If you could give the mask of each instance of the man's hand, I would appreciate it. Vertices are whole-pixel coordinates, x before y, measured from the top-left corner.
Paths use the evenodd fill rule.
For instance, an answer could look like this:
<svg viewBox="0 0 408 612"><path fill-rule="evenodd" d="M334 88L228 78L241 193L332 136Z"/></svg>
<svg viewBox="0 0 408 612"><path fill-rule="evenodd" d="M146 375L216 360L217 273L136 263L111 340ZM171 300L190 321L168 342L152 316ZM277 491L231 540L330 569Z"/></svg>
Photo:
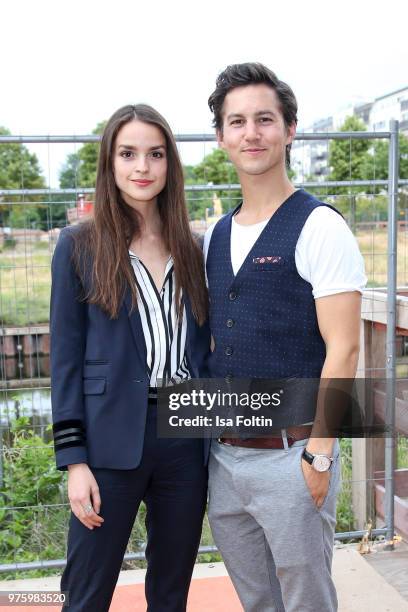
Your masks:
<svg viewBox="0 0 408 612"><path fill-rule="evenodd" d="M88 528L92 530L95 527L100 527L105 520L98 514L100 510L101 502L98 485L92 473L87 464L82 463L80 464L73 464L68 466L68 495L72 511L79 520Z"/></svg>
<svg viewBox="0 0 408 612"><path fill-rule="evenodd" d="M329 487L330 475L330 471L322 472L317 471L303 459L301 460L303 474L306 484L318 510L322 505L327 495Z"/></svg>

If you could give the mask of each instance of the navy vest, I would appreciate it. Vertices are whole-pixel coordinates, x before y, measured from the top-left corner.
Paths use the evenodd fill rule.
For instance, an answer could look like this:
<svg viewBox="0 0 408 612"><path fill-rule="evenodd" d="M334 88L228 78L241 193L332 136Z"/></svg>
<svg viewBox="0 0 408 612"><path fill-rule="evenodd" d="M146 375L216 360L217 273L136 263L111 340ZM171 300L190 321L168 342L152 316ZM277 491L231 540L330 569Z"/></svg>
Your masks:
<svg viewBox="0 0 408 612"><path fill-rule="evenodd" d="M210 325L216 348L209 359L210 376L220 378L262 378L275 379L291 377L303 377L319 378L326 355L325 344L319 331L312 286L298 274L295 262L295 248L302 229L310 213L319 206L328 206L303 190L297 190L275 212L258 238L237 274L233 274L230 245L231 219L237 209L224 216L213 229L206 265L210 299Z"/></svg>

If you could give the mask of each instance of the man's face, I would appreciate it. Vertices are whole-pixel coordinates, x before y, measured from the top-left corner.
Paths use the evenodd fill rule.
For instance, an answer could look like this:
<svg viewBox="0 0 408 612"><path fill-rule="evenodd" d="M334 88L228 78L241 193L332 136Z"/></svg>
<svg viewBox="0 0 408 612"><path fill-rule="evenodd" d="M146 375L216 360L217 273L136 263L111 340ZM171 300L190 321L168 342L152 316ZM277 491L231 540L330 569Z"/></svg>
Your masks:
<svg viewBox="0 0 408 612"><path fill-rule="evenodd" d="M286 128L277 95L272 88L264 84L256 84L234 88L225 97L223 108L223 131L217 131L218 144L226 151L239 174L260 175L270 172L279 167L285 169L285 151L286 145L292 142L295 134L295 124Z"/></svg>

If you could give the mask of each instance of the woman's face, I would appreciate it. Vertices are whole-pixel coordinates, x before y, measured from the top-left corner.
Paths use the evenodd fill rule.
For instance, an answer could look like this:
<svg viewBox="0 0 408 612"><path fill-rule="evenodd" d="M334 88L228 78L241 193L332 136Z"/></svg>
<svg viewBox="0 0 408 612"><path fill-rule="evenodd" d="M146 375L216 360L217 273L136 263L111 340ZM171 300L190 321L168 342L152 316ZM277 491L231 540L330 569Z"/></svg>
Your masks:
<svg viewBox="0 0 408 612"><path fill-rule="evenodd" d="M140 203L155 202L158 195L163 189L166 183L167 170L166 141L164 135L158 127L138 120L132 120L123 126L118 133L114 147L113 170L116 184L125 202L133 208L139 209Z"/></svg>

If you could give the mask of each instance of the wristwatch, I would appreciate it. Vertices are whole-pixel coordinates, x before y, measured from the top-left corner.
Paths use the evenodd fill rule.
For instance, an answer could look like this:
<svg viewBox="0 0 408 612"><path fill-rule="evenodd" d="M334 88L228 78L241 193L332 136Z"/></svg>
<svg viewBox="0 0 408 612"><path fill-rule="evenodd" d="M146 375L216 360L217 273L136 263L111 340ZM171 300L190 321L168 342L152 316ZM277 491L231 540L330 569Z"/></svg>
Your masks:
<svg viewBox="0 0 408 612"><path fill-rule="evenodd" d="M305 448L302 454L302 458L313 467L316 471L321 472L325 472L330 470L333 462L333 458L323 454L313 454L309 452Z"/></svg>

